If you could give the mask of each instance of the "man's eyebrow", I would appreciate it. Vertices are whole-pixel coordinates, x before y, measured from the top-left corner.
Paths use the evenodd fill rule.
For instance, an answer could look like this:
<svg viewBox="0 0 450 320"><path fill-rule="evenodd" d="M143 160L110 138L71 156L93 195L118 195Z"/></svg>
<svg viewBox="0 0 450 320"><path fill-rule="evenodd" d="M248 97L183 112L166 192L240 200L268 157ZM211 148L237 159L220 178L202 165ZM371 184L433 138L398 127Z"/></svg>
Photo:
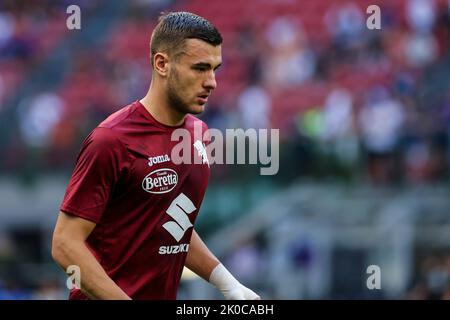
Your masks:
<svg viewBox="0 0 450 320"><path fill-rule="evenodd" d="M210 63L204 62L200 62L193 64L193 66L198 67L210 68L212 67ZM221 63L217 65L214 69L217 69L223 64Z"/></svg>

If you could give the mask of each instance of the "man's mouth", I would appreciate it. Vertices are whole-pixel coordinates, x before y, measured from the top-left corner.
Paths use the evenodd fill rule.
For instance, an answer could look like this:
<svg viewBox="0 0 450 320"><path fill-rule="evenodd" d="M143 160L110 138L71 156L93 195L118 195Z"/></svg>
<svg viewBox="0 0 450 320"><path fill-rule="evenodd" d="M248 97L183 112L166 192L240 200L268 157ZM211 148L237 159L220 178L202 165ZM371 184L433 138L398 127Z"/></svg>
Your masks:
<svg viewBox="0 0 450 320"><path fill-rule="evenodd" d="M205 104L207 102L209 95L210 94L201 94L203 95L199 95L197 96L199 101L201 102L199 103Z"/></svg>

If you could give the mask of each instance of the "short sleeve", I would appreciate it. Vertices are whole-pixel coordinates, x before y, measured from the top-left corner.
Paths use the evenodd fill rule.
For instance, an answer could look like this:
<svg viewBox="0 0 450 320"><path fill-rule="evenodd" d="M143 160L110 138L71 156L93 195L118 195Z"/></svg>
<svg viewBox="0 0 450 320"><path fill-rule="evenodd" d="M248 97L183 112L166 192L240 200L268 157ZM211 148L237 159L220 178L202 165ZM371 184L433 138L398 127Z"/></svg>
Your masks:
<svg viewBox="0 0 450 320"><path fill-rule="evenodd" d="M111 129L107 128L95 128L84 141L60 208L63 212L84 218L92 221L96 223L100 221L112 192L127 164L127 155L126 150L119 139Z"/></svg>

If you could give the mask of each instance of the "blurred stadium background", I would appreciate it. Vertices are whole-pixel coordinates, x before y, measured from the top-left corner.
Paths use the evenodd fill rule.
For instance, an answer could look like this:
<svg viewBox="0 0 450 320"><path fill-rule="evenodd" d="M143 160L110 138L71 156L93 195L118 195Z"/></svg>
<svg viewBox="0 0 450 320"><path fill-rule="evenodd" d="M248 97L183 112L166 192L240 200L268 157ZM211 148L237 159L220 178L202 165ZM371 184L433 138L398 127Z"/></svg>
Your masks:
<svg viewBox="0 0 450 320"><path fill-rule="evenodd" d="M259 167L242 165L214 166L211 181L197 225L200 233L228 268L244 283L268 299L433 299L450 298L450 192L449 177L450 155L450 0L344 0L340 1L290 0L205 1L199 0L66 1L34 0L1 0L0 9L0 299L65 299L68 293L63 272L52 261L50 253L51 235L61 201L82 140L94 126L112 112L145 94L150 78L149 39L159 13L164 10L192 11L211 20L224 35L223 67L218 76L219 85L203 118L212 128L280 128L280 170L277 176L259 176ZM179 293L179 299L221 299L220 293L203 281L185 274ZM81 30L68 30L66 7L75 3L81 7ZM374 3L381 8L381 30L368 30L366 8ZM368 265L378 265L381 269L381 290L369 290L366 286Z"/></svg>

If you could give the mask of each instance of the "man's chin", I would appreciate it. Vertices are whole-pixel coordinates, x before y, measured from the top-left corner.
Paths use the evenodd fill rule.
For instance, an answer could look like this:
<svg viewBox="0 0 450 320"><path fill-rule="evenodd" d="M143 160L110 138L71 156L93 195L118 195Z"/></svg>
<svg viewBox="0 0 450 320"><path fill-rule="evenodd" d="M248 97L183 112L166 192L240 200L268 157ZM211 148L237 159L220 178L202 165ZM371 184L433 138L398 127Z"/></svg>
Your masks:
<svg viewBox="0 0 450 320"><path fill-rule="evenodd" d="M201 105L196 105L190 108L190 112L188 113L195 115L203 113L205 108L205 104Z"/></svg>

